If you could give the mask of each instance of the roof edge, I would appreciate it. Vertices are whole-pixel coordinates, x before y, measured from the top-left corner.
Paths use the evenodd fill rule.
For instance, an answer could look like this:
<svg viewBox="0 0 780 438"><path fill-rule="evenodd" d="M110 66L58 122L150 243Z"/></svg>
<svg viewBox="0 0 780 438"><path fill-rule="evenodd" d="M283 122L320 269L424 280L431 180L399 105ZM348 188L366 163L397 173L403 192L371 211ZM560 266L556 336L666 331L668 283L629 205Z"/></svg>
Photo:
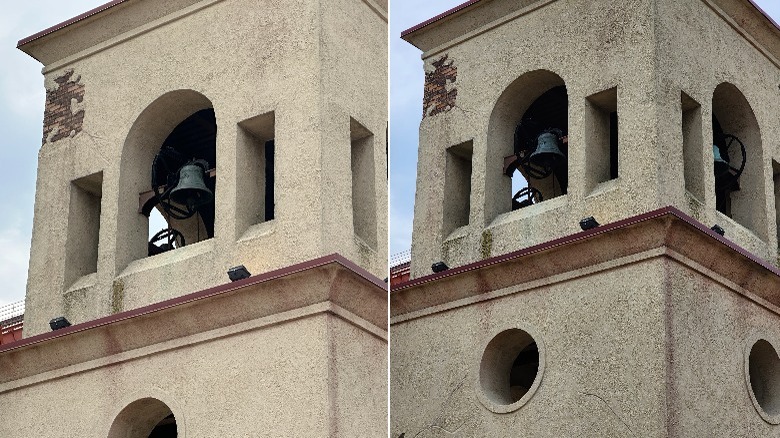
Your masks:
<svg viewBox="0 0 780 438"><path fill-rule="evenodd" d="M405 30L401 32L401 39L408 35L420 29L429 25L446 17L462 10L482 0L469 0L465 2L431 18L410 28Z"/></svg>
<svg viewBox="0 0 780 438"><path fill-rule="evenodd" d="M482 0L469 0L465 2L431 18L401 32L401 38L409 42L409 41L406 37L419 30L450 16L463 10L481 1ZM776 21L753 0L747 0L748 3L779 31L780 31L780 24Z"/></svg>
<svg viewBox="0 0 780 438"><path fill-rule="evenodd" d="M16 47L21 48L22 46L48 35L76 23L98 14L115 6L128 1L129 0L113 0L109 2L88 11L70 19L57 24L20 40L18 42Z"/></svg>
<svg viewBox="0 0 780 438"><path fill-rule="evenodd" d="M588 230L580 232L511 252L450 269L442 272L419 277L397 285L390 290L391 295L427 283L494 265L565 245L577 242L611 231L628 227L643 222L659 218L663 216L672 216L708 235L727 247L731 249L780 278L780 269L774 266L731 241L718 234L705 225L674 207L668 206L662 208L607 224Z"/></svg>
<svg viewBox="0 0 780 438"><path fill-rule="evenodd" d="M754 0L748 0L753 7L757 10L771 23L779 30L780 30L780 24L772 18L769 14L765 12L763 8L758 5Z"/></svg>
<svg viewBox="0 0 780 438"><path fill-rule="evenodd" d="M387 285L375 276L339 254L334 253L325 256L253 276L239 281L230 282L149 305L77 324L55 331L44 333L26 338L0 346L0 353L9 351L73 334L123 321L224 294L255 285L321 267L330 264L337 264L381 289L380 293L385 293Z"/></svg>

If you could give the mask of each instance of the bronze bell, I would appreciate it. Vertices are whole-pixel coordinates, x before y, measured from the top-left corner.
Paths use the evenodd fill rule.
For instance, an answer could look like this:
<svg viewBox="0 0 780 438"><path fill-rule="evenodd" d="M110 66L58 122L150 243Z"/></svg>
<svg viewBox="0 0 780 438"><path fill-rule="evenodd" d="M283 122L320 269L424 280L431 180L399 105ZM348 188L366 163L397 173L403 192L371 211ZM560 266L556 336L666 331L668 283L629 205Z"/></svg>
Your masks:
<svg viewBox="0 0 780 438"><path fill-rule="evenodd" d="M549 168L560 162L565 161L566 157L561 151L559 147L559 137L555 132L545 131L537 137L537 148L529 157L531 163L545 168Z"/></svg>
<svg viewBox="0 0 780 438"><path fill-rule="evenodd" d="M726 174L729 169L729 162L724 159L721 154L720 149L717 145L713 145L714 165L714 172L716 176L720 176Z"/></svg>
<svg viewBox="0 0 780 438"><path fill-rule="evenodd" d="M194 210L201 206L213 202L214 196L205 184L205 167L208 165L202 160L193 160L180 168L179 173L179 179L177 185L170 193L170 198L172 201L185 206L190 210Z"/></svg>

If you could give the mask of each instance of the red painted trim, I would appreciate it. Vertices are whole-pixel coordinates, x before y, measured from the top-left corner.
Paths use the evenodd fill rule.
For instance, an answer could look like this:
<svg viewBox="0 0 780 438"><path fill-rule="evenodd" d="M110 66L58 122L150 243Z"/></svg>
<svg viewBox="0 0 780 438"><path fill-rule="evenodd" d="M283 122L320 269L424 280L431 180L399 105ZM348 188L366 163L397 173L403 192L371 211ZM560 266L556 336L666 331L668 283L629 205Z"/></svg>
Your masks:
<svg viewBox="0 0 780 438"><path fill-rule="evenodd" d="M75 23L83 20L104 11L117 5L125 2L129 0L114 0L97 7L75 17L55 25L19 41L16 48L22 47L21 46L55 32Z"/></svg>
<svg viewBox="0 0 780 438"><path fill-rule="evenodd" d="M406 30L401 33L401 38L413 32L431 24L459 11L464 9L480 1L481 0L469 0L465 2L432 18L425 21Z"/></svg>
<svg viewBox="0 0 780 438"><path fill-rule="evenodd" d="M379 292L385 293L387 287L386 283L339 254L335 253L326 256L254 276L234 282L230 282L207 289L138 308L75 325L59 330L41 334L0 346L0 353L80 332L148 314L241 289L333 263L337 263L383 290Z"/></svg>
<svg viewBox="0 0 780 438"><path fill-rule="evenodd" d="M523 249L447 270L443 272L422 277L400 284L391 288L391 294L427 283L440 280L444 278L487 267L561 246L574 243L601 234L667 215L672 215L694 227L776 275L780 277L780 270L715 232L705 225L674 207L669 206L663 208L608 224L592 229L546 242Z"/></svg>

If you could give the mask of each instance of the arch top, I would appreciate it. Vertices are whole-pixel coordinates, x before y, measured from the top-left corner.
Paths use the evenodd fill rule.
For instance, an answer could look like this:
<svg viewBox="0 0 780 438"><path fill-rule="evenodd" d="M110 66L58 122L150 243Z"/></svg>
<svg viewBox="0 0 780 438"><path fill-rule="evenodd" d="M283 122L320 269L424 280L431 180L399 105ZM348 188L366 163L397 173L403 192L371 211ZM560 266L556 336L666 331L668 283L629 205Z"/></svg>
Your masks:
<svg viewBox="0 0 780 438"><path fill-rule="evenodd" d="M193 114L204 109L214 108L212 101L202 93L189 89L180 89L167 92L151 101L136 118L129 132L125 145L138 136L138 131L143 131L147 136L151 133L156 133L155 137L160 137L160 144L170 132L182 121Z"/></svg>
<svg viewBox="0 0 780 438"><path fill-rule="evenodd" d="M532 103L543 94L553 88L566 85L565 80L558 74L549 70L541 69L526 72L512 80L509 84L501 93L493 106L490 119L491 127L499 119L507 118L512 119L519 119Z"/></svg>
<svg viewBox="0 0 780 438"><path fill-rule="evenodd" d="M168 405L159 399L151 397L144 397L136 400L125 406L115 418L108 433L108 438L147 438L154 432L156 436L169 436L184 437L183 422L180 415L176 415Z"/></svg>

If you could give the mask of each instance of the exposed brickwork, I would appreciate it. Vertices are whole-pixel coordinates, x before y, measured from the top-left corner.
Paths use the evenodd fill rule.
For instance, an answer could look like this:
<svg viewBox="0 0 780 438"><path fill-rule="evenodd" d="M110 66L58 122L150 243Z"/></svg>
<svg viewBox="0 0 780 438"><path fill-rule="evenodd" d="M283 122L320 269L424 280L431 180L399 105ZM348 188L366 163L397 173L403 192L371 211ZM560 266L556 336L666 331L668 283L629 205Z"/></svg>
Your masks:
<svg viewBox="0 0 780 438"><path fill-rule="evenodd" d="M53 143L81 132L85 111L82 107L85 92L84 85L78 83L79 78L73 79L74 71L69 69L64 75L54 79L56 86L46 91L46 104L44 116L44 122L43 143L49 142Z"/></svg>
<svg viewBox="0 0 780 438"><path fill-rule="evenodd" d="M448 111L455 106L457 94L457 90L454 85L457 74L457 70L452 60L448 60L448 54L432 63L434 70L425 74L425 80L423 104L423 117L429 116Z"/></svg>

